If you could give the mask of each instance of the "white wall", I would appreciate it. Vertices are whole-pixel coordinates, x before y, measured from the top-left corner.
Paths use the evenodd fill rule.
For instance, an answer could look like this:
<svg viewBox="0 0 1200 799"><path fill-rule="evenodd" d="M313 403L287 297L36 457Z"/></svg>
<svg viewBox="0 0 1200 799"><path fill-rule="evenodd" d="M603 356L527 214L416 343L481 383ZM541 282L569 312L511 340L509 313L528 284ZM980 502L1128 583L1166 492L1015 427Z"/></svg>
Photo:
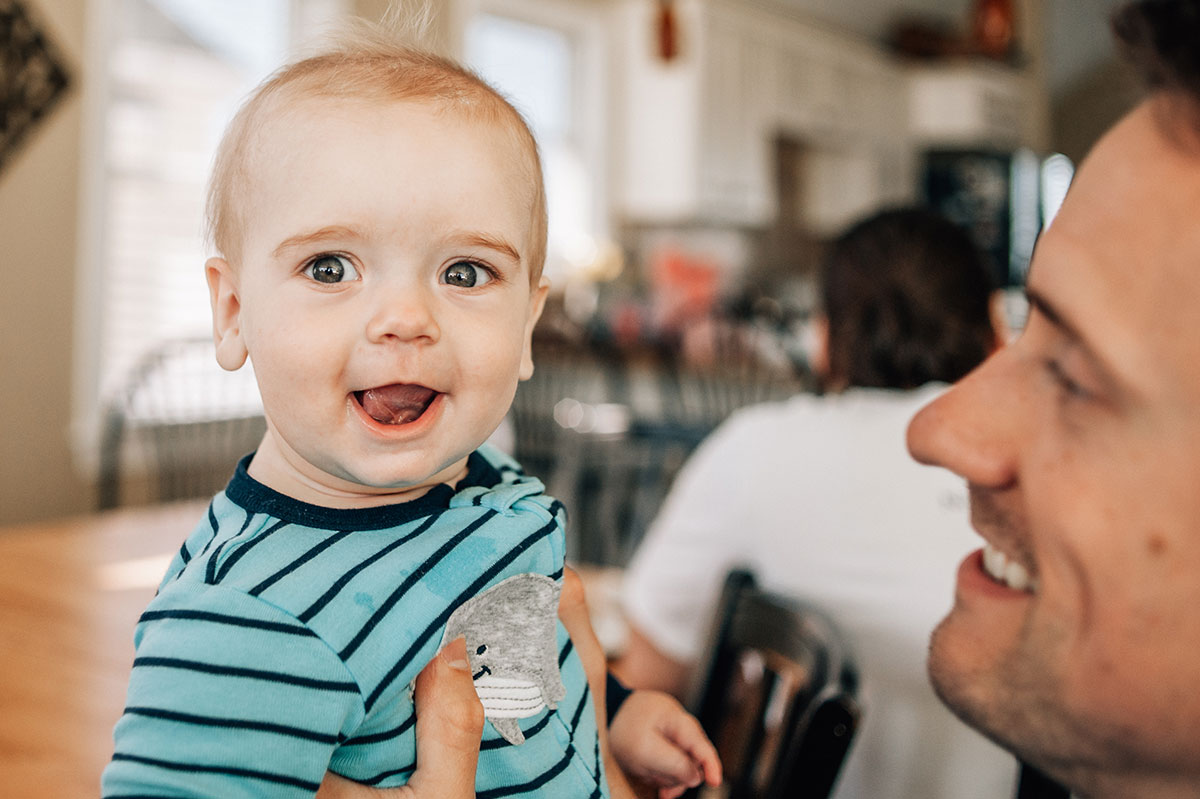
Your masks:
<svg viewBox="0 0 1200 799"><path fill-rule="evenodd" d="M84 5L83 0L23 0L33 16L40 21L67 62L73 82L67 95L27 138L0 174L0 329L0 524L76 513L90 507L92 497L72 466L69 436L75 298L81 130L81 84L84 59Z"/></svg>

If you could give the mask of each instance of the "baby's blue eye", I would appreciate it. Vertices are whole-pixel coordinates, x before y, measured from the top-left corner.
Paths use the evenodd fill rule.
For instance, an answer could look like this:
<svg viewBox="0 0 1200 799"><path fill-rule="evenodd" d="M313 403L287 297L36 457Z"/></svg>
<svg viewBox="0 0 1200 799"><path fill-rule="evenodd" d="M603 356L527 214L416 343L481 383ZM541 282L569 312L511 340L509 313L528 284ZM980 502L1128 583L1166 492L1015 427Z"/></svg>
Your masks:
<svg viewBox="0 0 1200 799"><path fill-rule="evenodd" d="M469 288L485 285L492 280L492 276L486 268L479 264L469 261L459 261L448 267L442 276L442 282L450 285Z"/></svg>
<svg viewBox="0 0 1200 799"><path fill-rule="evenodd" d="M343 256L331 254L325 254L315 258L305 267L304 274L317 282L328 284L335 284L349 280L354 280L358 278L358 273L349 259Z"/></svg>

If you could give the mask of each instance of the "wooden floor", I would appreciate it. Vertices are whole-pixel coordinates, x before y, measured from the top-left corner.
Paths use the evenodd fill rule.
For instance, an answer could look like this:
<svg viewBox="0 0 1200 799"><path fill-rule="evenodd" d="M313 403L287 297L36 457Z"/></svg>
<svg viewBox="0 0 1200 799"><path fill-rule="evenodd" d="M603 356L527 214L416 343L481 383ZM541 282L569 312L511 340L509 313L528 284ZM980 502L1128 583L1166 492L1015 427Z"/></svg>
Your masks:
<svg viewBox="0 0 1200 799"><path fill-rule="evenodd" d="M92 799L99 795L99 776L112 751L111 729L121 712L133 652L132 635L136 620L150 599L170 557L201 517L203 504L186 504L116 512L60 522L0 529L0 796L27 799Z"/></svg>

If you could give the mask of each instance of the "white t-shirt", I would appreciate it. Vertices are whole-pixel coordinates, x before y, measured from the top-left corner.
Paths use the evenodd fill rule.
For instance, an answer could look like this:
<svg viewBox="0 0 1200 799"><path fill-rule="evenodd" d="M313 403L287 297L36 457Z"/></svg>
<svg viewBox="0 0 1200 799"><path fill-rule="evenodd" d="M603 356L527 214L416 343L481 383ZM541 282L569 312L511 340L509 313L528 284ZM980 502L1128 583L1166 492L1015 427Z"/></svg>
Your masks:
<svg viewBox="0 0 1200 799"><path fill-rule="evenodd" d="M982 543L968 526L966 490L962 480L944 469L919 465L906 453L905 430L913 414L945 388L937 385L910 392L856 389L825 397L806 395L738 411L700 446L683 470L631 564L623 593L628 619L665 654L687 663L700 657L725 573L737 565L749 566L764 589L805 598L824 609L847 636L859 668L864 716L833 797L837 799L1007 799L1015 795L1016 759L957 720L937 699L928 682L925 665L930 632L951 607L956 569L966 554Z"/></svg>

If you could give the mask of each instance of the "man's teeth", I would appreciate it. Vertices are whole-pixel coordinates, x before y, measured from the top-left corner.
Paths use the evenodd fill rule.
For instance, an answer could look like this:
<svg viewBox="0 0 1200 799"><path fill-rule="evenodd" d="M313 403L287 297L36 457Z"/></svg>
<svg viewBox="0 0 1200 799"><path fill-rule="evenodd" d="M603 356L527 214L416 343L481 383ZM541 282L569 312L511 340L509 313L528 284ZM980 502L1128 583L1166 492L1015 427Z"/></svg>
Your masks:
<svg viewBox="0 0 1200 799"><path fill-rule="evenodd" d="M983 550L983 562L984 570L995 580L1014 590L1032 593L1037 593L1037 581L1029 575L1028 570L1020 563L1011 559L1004 553L988 543Z"/></svg>

